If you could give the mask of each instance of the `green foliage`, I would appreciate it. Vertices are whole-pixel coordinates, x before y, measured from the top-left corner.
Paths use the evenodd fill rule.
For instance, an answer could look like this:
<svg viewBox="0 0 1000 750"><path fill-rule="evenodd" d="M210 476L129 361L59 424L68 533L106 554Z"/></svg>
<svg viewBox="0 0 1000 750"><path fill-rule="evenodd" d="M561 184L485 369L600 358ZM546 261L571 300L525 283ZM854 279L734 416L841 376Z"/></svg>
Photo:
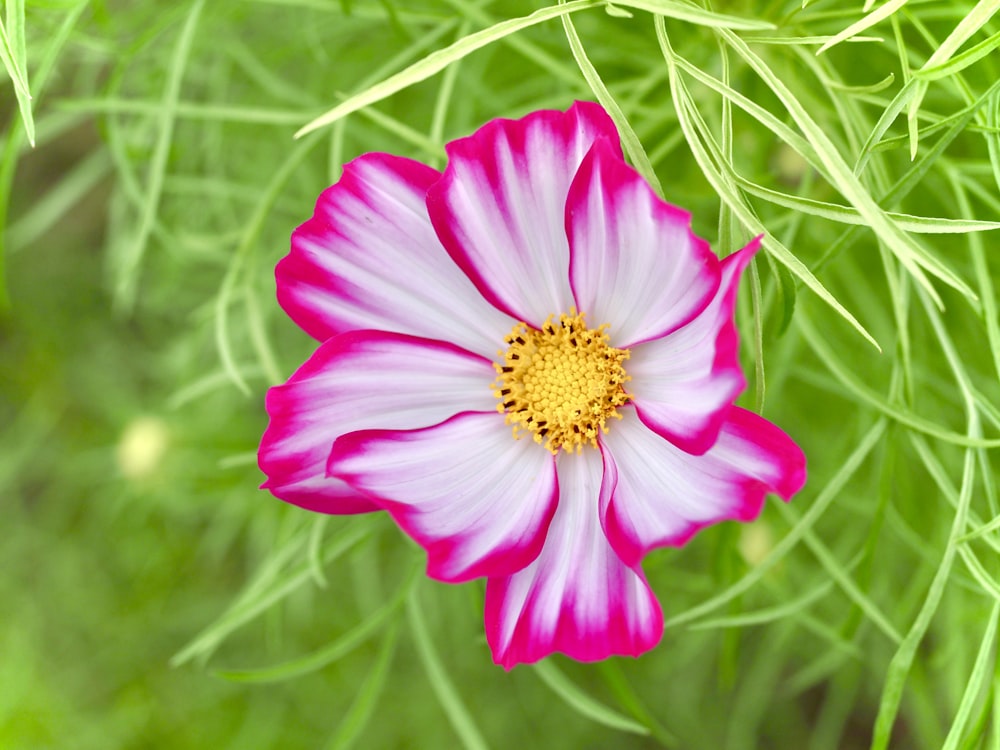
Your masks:
<svg viewBox="0 0 1000 750"><path fill-rule="evenodd" d="M928 0L847 6L831 0L691 3L686 0L509 0L252 0L163 4L43 0L6 3L0 25L4 140L0 152L0 484L6 531L0 580L0 747L202 747L241 748L391 747L957 748L999 748L1000 503L996 483L1000 442L1000 324L996 299L1000 218L1000 2ZM744 398L795 436L810 458L810 484L789 506L770 502L758 523L707 528L685 547L650 554L644 568L667 614L663 643L641 659L582 665L560 657L507 673L492 665L481 626L482 585L445 586L424 579L420 554L384 516L317 518L256 489L255 447L265 424L263 394L304 360L313 347L274 303L273 268L320 192L360 152L382 150L443 166L443 144L490 119L568 105L575 98L597 99L613 114L632 162L670 200L693 212L695 228L723 256L762 232L764 251L749 273L738 312L750 389Z"/></svg>

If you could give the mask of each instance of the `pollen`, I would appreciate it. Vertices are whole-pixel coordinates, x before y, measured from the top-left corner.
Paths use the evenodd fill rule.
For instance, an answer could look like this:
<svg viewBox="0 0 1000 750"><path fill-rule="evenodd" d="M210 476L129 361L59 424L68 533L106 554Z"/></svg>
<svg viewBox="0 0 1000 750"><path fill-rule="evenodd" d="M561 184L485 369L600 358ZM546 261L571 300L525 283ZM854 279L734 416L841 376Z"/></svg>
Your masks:
<svg viewBox="0 0 1000 750"><path fill-rule="evenodd" d="M596 448L598 435L607 431L607 419L622 417L616 410L630 400L623 386L629 380L622 363L629 358L629 351L610 347L606 324L594 329L588 328L583 314L571 309L570 314L549 317L540 330L519 322L506 338L507 350L499 353L502 362L493 364L499 376L493 384L499 412L506 414L506 423L512 425L515 439L527 433L555 455L561 450L579 453L585 444Z"/></svg>

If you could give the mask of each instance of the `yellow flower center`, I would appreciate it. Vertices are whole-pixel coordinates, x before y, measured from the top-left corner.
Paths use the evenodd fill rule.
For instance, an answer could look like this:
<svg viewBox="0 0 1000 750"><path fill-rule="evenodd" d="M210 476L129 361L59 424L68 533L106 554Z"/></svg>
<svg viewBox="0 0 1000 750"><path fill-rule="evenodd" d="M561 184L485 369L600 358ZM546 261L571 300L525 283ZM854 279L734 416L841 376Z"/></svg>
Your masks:
<svg viewBox="0 0 1000 750"><path fill-rule="evenodd" d="M583 315L572 308L569 315L562 314L556 322L551 315L539 331L519 322L505 340L509 347L502 353L502 364L493 364L499 376L494 383L494 394L499 400L498 411L506 414L506 423L513 425L514 438L519 438L521 430L533 433L533 439L556 455L560 449L578 453L585 443L597 448L597 434L607 431L606 420L611 417L622 418L615 410L630 400L623 384L629 380L622 363L629 358L629 351L610 347L606 324L594 329L588 328Z"/></svg>

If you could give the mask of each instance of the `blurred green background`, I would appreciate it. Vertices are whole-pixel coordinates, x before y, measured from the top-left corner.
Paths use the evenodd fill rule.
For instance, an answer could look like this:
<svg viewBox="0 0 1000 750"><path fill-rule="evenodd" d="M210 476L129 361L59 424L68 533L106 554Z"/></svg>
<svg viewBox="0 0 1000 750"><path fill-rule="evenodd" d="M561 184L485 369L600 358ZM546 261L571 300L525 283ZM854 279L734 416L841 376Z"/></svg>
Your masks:
<svg viewBox="0 0 1000 750"><path fill-rule="evenodd" d="M916 748L1000 748L996 638L1000 538L995 486L1000 350L993 290L998 267L996 233L918 234L919 249L968 287L956 291L932 271L942 313L899 259L903 242L802 198L849 206L863 200L930 220L921 231L956 232L939 218L1000 221L1000 147L996 3L912 2L872 28L816 58L817 45L865 16L865 9L834 2L714 2L714 10L776 25L774 30L739 31L789 93L754 72L735 44L705 25L671 17L664 26L686 82L688 101L672 82L649 12L623 4L576 11L570 31L554 19L497 40L438 74L296 142L291 134L322 111L472 32L544 7L529 1L266 0L165 3L37 1L5 3L5 32L15 60L22 37L36 147L31 148L12 81L0 86L0 210L5 301L0 315L0 495L4 516L0 584L0 748L479 748L864 748ZM495 118L596 97L566 39L574 34L631 125L667 198L693 212L695 229L725 255L762 227L791 254L771 245L743 291L739 316L750 389L743 402L786 428L810 456L810 483L788 508L771 502L756 525L709 528L684 549L654 552L645 567L669 620L661 647L640 659L581 666L561 657L506 673L492 664L482 631L482 585L447 586L423 580L421 555L383 516L320 519L259 492L255 448L266 421L262 397L314 348L274 302L273 266L342 163L365 151L384 150L443 166L443 143ZM831 178L830 157L853 169L882 113L898 102L912 76L967 18L968 35L934 61L964 63L932 80L911 121L920 145L912 162L906 110L879 136L853 193ZM880 342L881 354L788 268L798 261ZM722 80L774 118L730 107L700 73ZM790 96L827 137L831 153L817 149L817 139L787 107Z"/></svg>

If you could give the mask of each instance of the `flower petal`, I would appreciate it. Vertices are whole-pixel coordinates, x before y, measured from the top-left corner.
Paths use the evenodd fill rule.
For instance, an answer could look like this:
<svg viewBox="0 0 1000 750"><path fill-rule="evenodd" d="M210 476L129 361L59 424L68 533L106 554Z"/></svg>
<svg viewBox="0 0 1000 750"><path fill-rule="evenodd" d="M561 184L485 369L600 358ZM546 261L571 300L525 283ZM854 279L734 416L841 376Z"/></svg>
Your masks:
<svg viewBox="0 0 1000 750"><path fill-rule="evenodd" d="M713 445L733 401L746 385L738 357L739 342L734 320L736 294L742 272L759 247L759 236L741 250L725 258L721 265L722 278L718 292L704 310L687 325L662 338L633 347L628 363L629 389L640 419L651 429L689 453L700 455Z"/></svg>
<svg viewBox="0 0 1000 750"><path fill-rule="evenodd" d="M526 568L506 578L491 578L487 585L485 609L486 633L495 661L508 669L519 663L531 663L557 651L581 661L596 661L612 655L637 655L657 645L663 633L662 612L640 569L627 566L618 558L602 532L599 517L600 496L602 489L602 460L599 452L585 448L581 454L561 454L558 460L560 499L540 556Z"/></svg>
<svg viewBox="0 0 1000 750"><path fill-rule="evenodd" d="M570 248L570 279L577 308L586 313L592 326L608 323L615 347L626 348L664 335L685 325L707 305L719 286L719 264L706 242L691 233L690 214L661 200L635 170L620 158L616 147L600 138L584 159L569 191L566 207L566 227Z"/></svg>
<svg viewBox="0 0 1000 750"><path fill-rule="evenodd" d="M774 492L787 500L803 486L806 477L805 458L800 448L778 427L750 411L733 406L714 446L703 455L693 457L645 427L631 410L622 410L623 420L602 437L606 465L617 473L617 482L612 493L603 495L603 526L614 549L627 564L636 565L651 548L682 545L701 528L726 519L751 520L759 514L767 492Z"/></svg>
<svg viewBox="0 0 1000 750"><path fill-rule="evenodd" d="M508 575L528 565L538 554L557 502L558 488L553 456L532 441L513 439L502 415L495 413L463 413L437 426L415 431L362 431L337 439L327 470L369 495L389 511L400 526L428 552L428 576L453 583L487 575Z"/></svg>
<svg viewBox="0 0 1000 750"><path fill-rule="evenodd" d="M326 464L336 437L363 428L411 429L436 424L459 412L472 409L493 410L497 404L490 387L496 373L488 361L449 344L384 332L354 331L327 340L285 384L270 389L265 403L271 420L261 440L258 457L260 468L269 477L263 486L281 499L314 511L341 514L375 510L379 507L339 480L326 476Z"/></svg>
<svg viewBox="0 0 1000 750"><path fill-rule="evenodd" d="M320 341L351 329L378 329L449 341L490 358L514 323L486 302L442 247L433 230L425 206L426 189L441 176L435 170L412 160L371 152L346 165L341 180L319 196L313 217L293 232L290 253L278 265L276 271L279 303L300 327Z"/></svg>
<svg viewBox="0 0 1000 750"><path fill-rule="evenodd" d="M519 120L494 119L471 136L447 144L449 162L441 180L428 190L427 207L442 243L484 296L499 309L538 328L549 315L568 311L573 302L568 280L569 252L563 220L568 190L581 161L597 137L607 137L611 151L619 141L613 122L599 105L578 101L567 112L537 111Z"/></svg>

